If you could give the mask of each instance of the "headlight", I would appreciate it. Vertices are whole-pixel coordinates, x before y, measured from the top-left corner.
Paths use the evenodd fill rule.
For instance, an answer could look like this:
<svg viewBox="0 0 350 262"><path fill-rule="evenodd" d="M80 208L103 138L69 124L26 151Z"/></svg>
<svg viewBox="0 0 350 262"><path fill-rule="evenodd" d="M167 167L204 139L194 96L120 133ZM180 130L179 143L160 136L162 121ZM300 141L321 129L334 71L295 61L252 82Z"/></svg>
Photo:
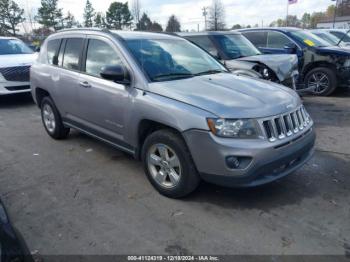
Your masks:
<svg viewBox="0 0 350 262"><path fill-rule="evenodd" d="M6 80L0 72L0 82L6 82Z"/></svg>
<svg viewBox="0 0 350 262"><path fill-rule="evenodd" d="M269 71L266 67L263 71L263 74L264 78L269 78L270 74L269 75Z"/></svg>
<svg viewBox="0 0 350 262"><path fill-rule="evenodd" d="M212 133L216 135L221 137L240 138L256 138L258 137L258 133L255 120L249 119L215 119L209 118L208 120L207 118L208 125Z"/></svg>
<svg viewBox="0 0 350 262"><path fill-rule="evenodd" d="M344 64L344 67L350 67L350 59L347 59Z"/></svg>

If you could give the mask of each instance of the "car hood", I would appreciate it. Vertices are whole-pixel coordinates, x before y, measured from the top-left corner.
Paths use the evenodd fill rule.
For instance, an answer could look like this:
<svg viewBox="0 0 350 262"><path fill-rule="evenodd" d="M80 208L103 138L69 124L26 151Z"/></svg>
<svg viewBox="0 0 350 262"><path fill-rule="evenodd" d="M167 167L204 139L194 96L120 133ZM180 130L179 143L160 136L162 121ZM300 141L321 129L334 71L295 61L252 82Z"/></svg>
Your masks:
<svg viewBox="0 0 350 262"><path fill-rule="evenodd" d="M301 103L299 96L292 90L286 87L263 80L246 77L242 77L227 73L221 73L212 75L200 76L186 79L162 82L150 83L148 87L149 91L202 109L224 118L257 118L280 114L292 110L290 109L296 107Z"/></svg>
<svg viewBox="0 0 350 262"><path fill-rule="evenodd" d="M0 68L8 67L23 66L28 65L32 65L33 63L36 59L38 55L38 53L34 53L32 54L26 54L6 55L0 55Z"/></svg>
<svg viewBox="0 0 350 262"><path fill-rule="evenodd" d="M330 46L328 47L319 47L318 46L317 51L319 54L328 55L333 55L346 56L350 56L350 50L347 48L342 48L338 46Z"/></svg>
<svg viewBox="0 0 350 262"><path fill-rule="evenodd" d="M279 55L275 54L277 55L259 55L255 56L243 57L238 59L239 61L243 61L254 62L264 64L268 67L275 72L278 78L281 82L292 77L294 72L298 69L298 59L296 55L291 55L285 54Z"/></svg>

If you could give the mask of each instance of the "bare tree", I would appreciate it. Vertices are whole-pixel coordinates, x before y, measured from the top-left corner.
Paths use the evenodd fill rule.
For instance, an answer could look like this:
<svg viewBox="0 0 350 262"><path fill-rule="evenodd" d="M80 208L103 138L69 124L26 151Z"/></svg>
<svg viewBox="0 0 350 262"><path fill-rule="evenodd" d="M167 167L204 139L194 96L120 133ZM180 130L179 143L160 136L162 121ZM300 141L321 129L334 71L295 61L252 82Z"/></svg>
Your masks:
<svg viewBox="0 0 350 262"><path fill-rule="evenodd" d="M209 17L208 22L209 30L213 31L224 30L225 28L225 12L223 2L222 4L221 0L213 0L212 3L212 4L209 9Z"/></svg>
<svg viewBox="0 0 350 262"><path fill-rule="evenodd" d="M141 15L141 5L139 0L133 0L131 4L131 12L134 19L135 20L135 24L138 25L140 23ZM138 27L137 29L139 29Z"/></svg>

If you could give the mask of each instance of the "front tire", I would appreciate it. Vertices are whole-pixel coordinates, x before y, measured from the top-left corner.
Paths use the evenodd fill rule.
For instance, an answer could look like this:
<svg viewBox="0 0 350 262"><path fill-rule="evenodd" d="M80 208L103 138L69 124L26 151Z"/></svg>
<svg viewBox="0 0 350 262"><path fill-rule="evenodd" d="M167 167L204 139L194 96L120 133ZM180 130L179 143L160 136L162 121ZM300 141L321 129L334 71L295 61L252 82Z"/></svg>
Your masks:
<svg viewBox="0 0 350 262"><path fill-rule="evenodd" d="M313 68L310 72L308 72L305 78L305 82L306 86L308 89L312 89L312 94L320 96L328 96L334 92L337 87L337 78L335 72L331 69L323 67Z"/></svg>
<svg viewBox="0 0 350 262"><path fill-rule="evenodd" d="M69 128L64 127L61 117L54 103L50 97L44 97L41 103L41 113L42 121L46 131L52 138L57 139L62 139L66 138L69 134L70 130Z"/></svg>
<svg viewBox="0 0 350 262"><path fill-rule="evenodd" d="M200 179L189 151L184 141L176 132L169 130L160 130L153 133L146 138L142 150L142 159L145 172L149 180L156 190L163 195L172 198L178 198L186 196L195 190L199 186Z"/></svg>

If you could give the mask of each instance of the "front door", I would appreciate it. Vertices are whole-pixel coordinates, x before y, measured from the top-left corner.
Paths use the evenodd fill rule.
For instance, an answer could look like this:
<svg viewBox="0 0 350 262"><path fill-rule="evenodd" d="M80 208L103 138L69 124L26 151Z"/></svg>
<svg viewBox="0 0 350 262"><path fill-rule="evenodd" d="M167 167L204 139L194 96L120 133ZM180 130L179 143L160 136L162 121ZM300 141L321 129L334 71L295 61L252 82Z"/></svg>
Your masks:
<svg viewBox="0 0 350 262"><path fill-rule="evenodd" d="M126 108L129 100L129 88L121 84L116 83L113 81L104 79L100 76L101 70L104 66L111 65L123 65L120 53L113 43L108 38L96 36L87 37L87 42L85 52L85 58L82 67L82 74L79 80L79 96L80 112L79 114L84 122L84 126L91 129L95 134L103 136L111 140L116 139L118 143L124 140L123 134L124 130Z"/></svg>

